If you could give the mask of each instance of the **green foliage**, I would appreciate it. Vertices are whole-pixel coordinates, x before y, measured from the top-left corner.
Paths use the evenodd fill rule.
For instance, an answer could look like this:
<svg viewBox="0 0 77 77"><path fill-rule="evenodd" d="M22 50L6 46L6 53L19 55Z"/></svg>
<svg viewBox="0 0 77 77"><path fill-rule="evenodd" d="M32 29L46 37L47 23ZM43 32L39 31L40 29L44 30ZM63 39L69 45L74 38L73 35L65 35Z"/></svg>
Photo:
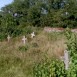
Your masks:
<svg viewBox="0 0 77 77"><path fill-rule="evenodd" d="M66 77L65 68L64 67L64 63L60 61L57 59L53 59L51 60L47 60L40 62L42 63L36 64L35 65L35 66L33 70L34 77Z"/></svg>
<svg viewBox="0 0 77 77"><path fill-rule="evenodd" d="M31 26L28 26L23 28L23 33L27 34L31 34L29 33L33 32L33 30Z"/></svg>
<svg viewBox="0 0 77 77"><path fill-rule="evenodd" d="M40 18L41 12L39 7L37 6L35 6L31 8L28 10L28 22L32 24L30 25L35 25L33 26L37 25L38 26L39 25L40 27Z"/></svg>
<svg viewBox="0 0 77 77"><path fill-rule="evenodd" d="M49 0L51 1L46 0L42 1L44 0L13 0L15 1L10 4L2 8L2 10L0 14L1 14L0 16L3 16L1 17L0 18L4 18L5 17L9 14L16 20L16 25L21 25L27 23L28 23L34 26L50 26L57 27L55 26L60 27L68 27L66 26L70 27L75 28L77 23L76 21L77 17L77 11L76 13L77 8L77 6L76 8L77 2L74 0L64 0L66 1L62 0ZM5 21L6 20L0 22L0 23ZM8 17L6 19L10 17L8 15Z"/></svg>
<svg viewBox="0 0 77 77"><path fill-rule="evenodd" d="M19 50L22 51L27 51L28 50L28 46L19 46Z"/></svg>
<svg viewBox="0 0 77 77"><path fill-rule="evenodd" d="M26 27L29 26L43 27L47 26L54 27L62 27L67 28L65 27L76 28L77 26L77 21L76 23L77 17L77 11L76 13L77 7L77 1L73 0L48 0L50 1L46 0L15 0L10 4L9 4L4 7L3 6L0 12L0 34L4 33L4 36L6 32L7 36L9 34L15 37L16 36L17 36L24 33L25 31L25 33L29 33L31 32L28 28L28 31Z"/></svg>
<svg viewBox="0 0 77 77"><path fill-rule="evenodd" d="M68 40L67 45L69 52L70 56L72 57L76 56L74 55L77 54L76 52L77 48L77 38L76 34L71 32L70 30L71 29L67 30L65 34Z"/></svg>
<svg viewBox="0 0 77 77"><path fill-rule="evenodd" d="M70 67L68 71L68 77L77 77L77 59L76 61L77 57L77 37L75 33L73 33L69 30L66 31L66 36L68 40L67 43L67 45L70 57Z"/></svg>
<svg viewBox="0 0 77 77"><path fill-rule="evenodd" d="M0 33L0 41L3 41L6 37L7 35L4 33Z"/></svg>
<svg viewBox="0 0 77 77"><path fill-rule="evenodd" d="M76 61L77 57L77 37L75 33L72 33L70 29L68 27L65 31L65 35L67 38L67 44L66 42L67 46L67 49L70 57L68 58L70 59L69 66L68 70L65 70L65 67L64 62L61 61L55 58L50 59L52 60L48 59L47 59L39 63L35 64L33 71L33 73L34 77L77 77L77 59Z"/></svg>
<svg viewBox="0 0 77 77"><path fill-rule="evenodd" d="M64 33L67 39L69 40L71 37L71 33L72 35L71 29L67 28L66 28L65 33Z"/></svg>

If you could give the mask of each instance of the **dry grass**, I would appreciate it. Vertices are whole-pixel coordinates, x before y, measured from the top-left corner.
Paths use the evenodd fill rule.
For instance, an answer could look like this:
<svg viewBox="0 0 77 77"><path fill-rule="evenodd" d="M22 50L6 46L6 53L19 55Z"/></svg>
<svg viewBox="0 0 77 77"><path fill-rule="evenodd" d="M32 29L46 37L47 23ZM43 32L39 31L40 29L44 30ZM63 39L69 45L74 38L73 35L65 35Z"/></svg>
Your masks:
<svg viewBox="0 0 77 77"><path fill-rule="evenodd" d="M25 51L21 49L22 50L18 50L20 49L18 48L23 46L21 39L23 37L17 37L13 39L10 39L12 40L8 43L7 41L0 42L0 68L3 68L0 70L1 74L0 72L0 77L32 77L32 68L35 62L39 62L46 57L44 56L46 55L51 58L53 55L57 57L61 56L62 54L63 56L63 52L66 47L65 42L65 38L63 34L61 33L46 33L42 31L40 31L36 37L32 39L29 38L29 42L28 40L25 46L26 48L27 46L27 50L25 50Z"/></svg>

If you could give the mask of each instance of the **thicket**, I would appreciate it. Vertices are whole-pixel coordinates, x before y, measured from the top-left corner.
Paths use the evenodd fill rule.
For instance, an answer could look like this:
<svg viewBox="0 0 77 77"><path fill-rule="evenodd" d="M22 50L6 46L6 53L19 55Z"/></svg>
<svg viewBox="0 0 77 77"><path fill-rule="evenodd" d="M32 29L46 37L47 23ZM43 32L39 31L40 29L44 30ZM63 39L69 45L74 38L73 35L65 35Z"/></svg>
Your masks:
<svg viewBox="0 0 77 77"><path fill-rule="evenodd" d="M36 77L66 77L66 72L64 67L64 63L63 62L59 60L54 58L54 59L51 60L47 59L46 60L41 62L42 63L36 64L35 65L35 66L33 70L33 76Z"/></svg>
<svg viewBox="0 0 77 77"><path fill-rule="evenodd" d="M67 46L68 48L67 49L69 53L70 60L69 65L70 63L70 67L68 71L68 77L77 77L77 59L76 61L77 57L77 37L76 33L72 33L70 29L67 28L65 35L66 35L68 42L67 41Z"/></svg>
<svg viewBox="0 0 77 77"><path fill-rule="evenodd" d="M6 35L11 34L9 35L16 36L22 34L25 30L25 34L28 29L27 27L29 26L42 27L48 26L53 27L60 27L67 28L65 27L76 28L77 26L77 1L75 0L14 0L11 4L7 5L6 6L1 8L0 15L0 40L2 37L2 39L6 37ZM30 29L29 30L30 32Z"/></svg>

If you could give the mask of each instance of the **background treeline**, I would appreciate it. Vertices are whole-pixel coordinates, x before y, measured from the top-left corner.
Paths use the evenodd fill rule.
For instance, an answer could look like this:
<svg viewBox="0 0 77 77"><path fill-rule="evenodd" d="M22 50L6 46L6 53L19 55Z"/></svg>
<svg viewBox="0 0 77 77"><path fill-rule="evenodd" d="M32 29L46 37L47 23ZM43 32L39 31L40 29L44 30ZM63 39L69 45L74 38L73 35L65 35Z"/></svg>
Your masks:
<svg viewBox="0 0 77 77"><path fill-rule="evenodd" d="M7 5L6 6L1 8L0 15L0 38L4 38L2 37L5 36L8 34L12 34L14 36L18 35L25 31L26 29L26 32L30 32L31 26L40 27L50 26L51 27L60 27L67 28L65 27L76 28L77 26L77 0L14 0L11 4Z"/></svg>

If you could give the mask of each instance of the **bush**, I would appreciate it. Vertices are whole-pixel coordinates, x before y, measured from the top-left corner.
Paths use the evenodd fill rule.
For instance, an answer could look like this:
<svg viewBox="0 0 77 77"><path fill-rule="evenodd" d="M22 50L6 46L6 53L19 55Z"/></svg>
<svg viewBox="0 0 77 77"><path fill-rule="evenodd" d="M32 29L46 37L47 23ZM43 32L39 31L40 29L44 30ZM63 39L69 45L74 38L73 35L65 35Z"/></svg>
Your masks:
<svg viewBox="0 0 77 77"><path fill-rule="evenodd" d="M71 61L70 66L68 72L68 76L66 77L77 77L77 39L76 34L71 32L69 28L68 31L67 29L65 34L66 36L68 41L67 42L67 48L69 53L70 59L70 63Z"/></svg>
<svg viewBox="0 0 77 77"><path fill-rule="evenodd" d="M7 36L5 33L0 33L0 41L3 41Z"/></svg>
<svg viewBox="0 0 77 77"><path fill-rule="evenodd" d="M35 64L35 68L34 66L33 73L34 77L66 77L66 71L65 73L64 63L60 61L57 59L53 59L51 60L47 60L42 62L38 64Z"/></svg>

